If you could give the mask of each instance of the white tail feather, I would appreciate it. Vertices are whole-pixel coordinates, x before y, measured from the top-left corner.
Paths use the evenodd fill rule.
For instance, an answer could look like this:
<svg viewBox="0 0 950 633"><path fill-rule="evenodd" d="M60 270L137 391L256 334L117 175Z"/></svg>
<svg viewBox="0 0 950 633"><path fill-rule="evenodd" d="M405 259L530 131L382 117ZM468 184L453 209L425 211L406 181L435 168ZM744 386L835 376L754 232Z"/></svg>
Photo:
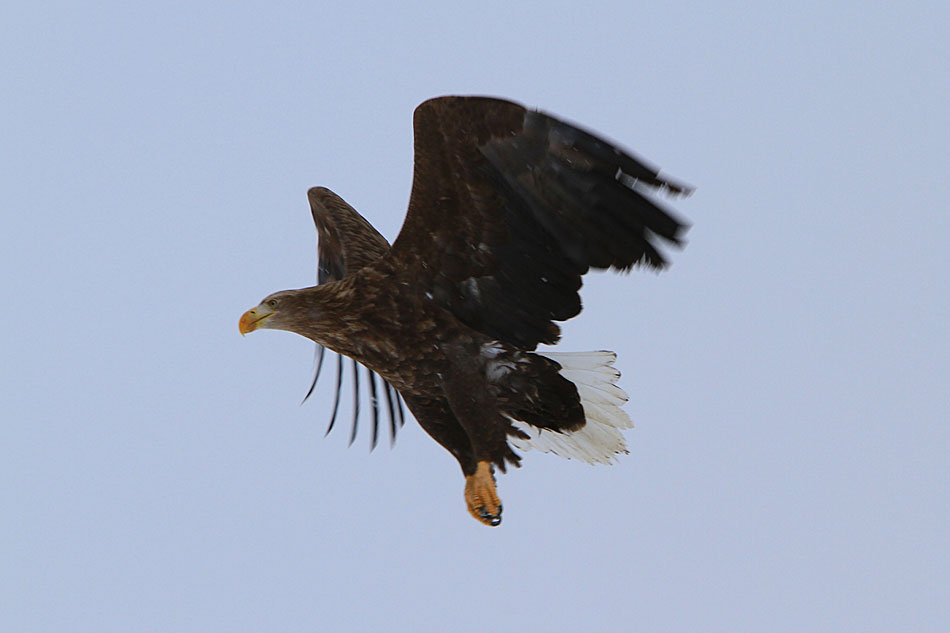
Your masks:
<svg viewBox="0 0 950 633"><path fill-rule="evenodd" d="M516 449L525 450L534 449L544 452L550 452L566 458L575 458L591 463L611 464L615 455L628 453L623 435L620 430L634 427L631 421L621 407L628 399L625 392L615 384L621 373L612 367L617 354L607 351L564 353L546 352L540 355L550 358L561 365L560 374L576 386L586 417L586 424L577 431L565 433L537 428L519 420L511 420L514 426L530 437L526 439L512 437L508 440Z"/></svg>

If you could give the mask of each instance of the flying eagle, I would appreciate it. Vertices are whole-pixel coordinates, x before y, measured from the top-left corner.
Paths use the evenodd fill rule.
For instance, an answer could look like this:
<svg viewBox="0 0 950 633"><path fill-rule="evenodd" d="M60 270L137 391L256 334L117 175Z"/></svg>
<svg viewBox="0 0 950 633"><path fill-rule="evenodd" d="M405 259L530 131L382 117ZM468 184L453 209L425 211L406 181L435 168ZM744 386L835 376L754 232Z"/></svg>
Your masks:
<svg viewBox="0 0 950 633"><path fill-rule="evenodd" d="M555 322L569 319L581 312L580 281L589 268L627 270L636 265L659 270L667 265L658 244L680 245L686 225L651 197L658 189L672 195L690 193L690 188L659 175L656 169L598 137L548 115L499 99L479 97L440 97L423 102L414 112L414 173L407 217L392 247L359 213L328 189L316 187L307 192L319 238L319 279L315 287L275 292L240 317L241 334L264 328L295 332L362 365L382 378L395 430L394 388L424 430L457 458L465 477L464 498L469 512L484 525L499 525L502 511L493 472L521 462L517 450L536 449L593 463L610 463L615 455L627 452L621 430L633 426L621 407L627 398L618 386L614 352L536 353L538 344L556 344L560 334Z"/></svg>

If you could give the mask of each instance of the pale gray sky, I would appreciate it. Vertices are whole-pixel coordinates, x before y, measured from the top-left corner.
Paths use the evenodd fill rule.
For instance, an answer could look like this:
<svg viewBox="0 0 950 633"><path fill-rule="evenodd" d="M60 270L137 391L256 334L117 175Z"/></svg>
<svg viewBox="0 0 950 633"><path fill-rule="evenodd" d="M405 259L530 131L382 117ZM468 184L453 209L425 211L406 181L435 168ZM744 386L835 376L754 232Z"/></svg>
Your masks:
<svg viewBox="0 0 950 633"><path fill-rule="evenodd" d="M465 3L423 2L400 8L346 3L22 3L0 18L0 176L5 210L0 249L5 300L0 399L0 631L644 631L942 631L950 628L948 326L950 110L946 3ZM455 460L410 422L392 451L385 444L370 455L365 431L349 449L346 425L325 439L331 380L304 406L313 346L291 334L266 332L241 339L236 319L269 292L313 282L316 244L305 193L313 184L331 187L393 239L404 215L411 177L411 110L426 97L451 93L499 94L576 121L622 143L699 190L677 207L694 225L670 272L588 277L582 316L567 324L562 350L614 349L634 422L630 456L609 469L528 453L524 468L499 478L506 519L499 529L484 528L466 514Z"/></svg>

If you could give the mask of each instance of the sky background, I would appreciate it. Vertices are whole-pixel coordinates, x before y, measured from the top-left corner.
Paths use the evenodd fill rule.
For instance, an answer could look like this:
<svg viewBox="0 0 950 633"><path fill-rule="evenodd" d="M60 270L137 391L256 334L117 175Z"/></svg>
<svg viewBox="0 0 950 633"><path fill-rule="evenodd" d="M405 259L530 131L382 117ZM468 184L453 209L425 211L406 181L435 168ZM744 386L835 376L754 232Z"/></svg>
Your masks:
<svg viewBox="0 0 950 633"><path fill-rule="evenodd" d="M14 632L489 631L945 631L950 629L949 296L950 73L946 3L808 2L524 3L490 2L377 6L353 2L249 3L17 3L0 11L0 179L4 224L0 239L5 324L0 339L0 630ZM467 515L456 461L410 421L391 450L386 442L370 455L366 428L348 449L348 396L338 430L324 438L332 397L326 376L311 401L299 406L311 376L313 345L287 332L237 333L239 315L274 290L310 285L315 275L315 237L305 196L309 186L330 186L392 240L404 216L411 179L411 109L427 97L450 93L501 95L585 124L699 188L675 207L694 224L669 272L587 276L582 316L566 324L561 350L616 349L635 429L627 434L631 456L604 468L528 452L523 468L498 478L506 515L500 529L485 528Z"/></svg>

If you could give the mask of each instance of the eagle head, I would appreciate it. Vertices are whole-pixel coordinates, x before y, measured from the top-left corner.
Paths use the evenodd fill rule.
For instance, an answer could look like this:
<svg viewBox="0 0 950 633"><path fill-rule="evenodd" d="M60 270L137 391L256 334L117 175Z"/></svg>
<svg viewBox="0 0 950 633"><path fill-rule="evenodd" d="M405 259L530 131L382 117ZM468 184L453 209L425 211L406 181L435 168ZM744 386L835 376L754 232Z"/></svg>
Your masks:
<svg viewBox="0 0 950 633"><path fill-rule="evenodd" d="M280 291L267 296L255 307L245 312L239 320L239 331L243 335L258 329L274 329L295 331L294 325L298 317L300 301L296 291Z"/></svg>

